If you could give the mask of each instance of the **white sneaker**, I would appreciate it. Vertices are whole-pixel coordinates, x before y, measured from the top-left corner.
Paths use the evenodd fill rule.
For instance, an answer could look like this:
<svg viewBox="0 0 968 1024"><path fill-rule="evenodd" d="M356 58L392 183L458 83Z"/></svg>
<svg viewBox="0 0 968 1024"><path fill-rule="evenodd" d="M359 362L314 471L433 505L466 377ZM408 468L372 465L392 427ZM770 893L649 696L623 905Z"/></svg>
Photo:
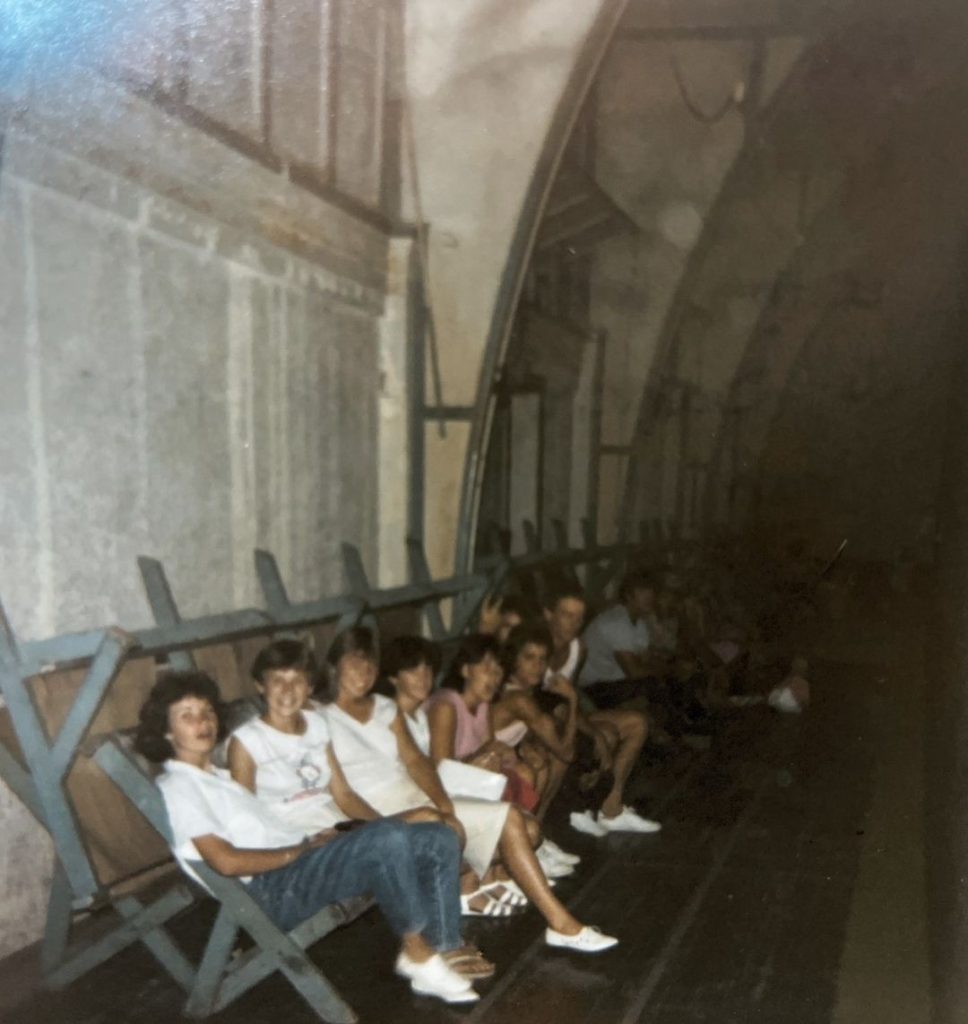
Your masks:
<svg viewBox="0 0 968 1024"><path fill-rule="evenodd" d="M569 935L546 928L546 944L553 947L562 948L584 953L598 953L618 945L619 939L604 934L596 928L591 926L584 926L576 935Z"/></svg>
<svg viewBox="0 0 968 1024"><path fill-rule="evenodd" d="M564 851L561 847L551 840L546 838L539 849L547 849L552 856L564 864L574 866L581 862L581 857L572 853Z"/></svg>
<svg viewBox="0 0 968 1024"><path fill-rule="evenodd" d="M599 811L596 823L607 832L622 831L642 833L654 833L660 831L662 827L660 823L646 818L640 815L631 807L625 806L617 816L609 818Z"/></svg>
<svg viewBox="0 0 968 1024"><path fill-rule="evenodd" d="M435 954L423 963L417 963L401 952L396 961L395 966L396 973L410 980L412 989L415 993L437 997L448 1003L469 1003L478 1001L479 996L467 979L448 966L441 956Z"/></svg>
<svg viewBox="0 0 968 1024"><path fill-rule="evenodd" d="M547 843L543 843L535 852L537 860L547 878L552 879L566 877L573 874L575 870L573 866L565 863L553 855L551 851L545 849Z"/></svg>
<svg viewBox="0 0 968 1024"><path fill-rule="evenodd" d="M602 837L608 834L609 830L599 823L589 811L572 812L569 819L571 826L579 832L597 837Z"/></svg>

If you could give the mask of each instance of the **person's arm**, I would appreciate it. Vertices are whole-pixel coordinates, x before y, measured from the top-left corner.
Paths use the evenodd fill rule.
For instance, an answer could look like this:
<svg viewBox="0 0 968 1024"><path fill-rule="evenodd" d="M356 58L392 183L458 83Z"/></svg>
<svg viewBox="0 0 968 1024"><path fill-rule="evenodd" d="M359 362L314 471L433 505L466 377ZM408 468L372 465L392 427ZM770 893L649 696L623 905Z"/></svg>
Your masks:
<svg viewBox="0 0 968 1024"><path fill-rule="evenodd" d="M553 717L542 712L533 698L525 694L515 695L514 709L517 717L527 725L530 731L549 752L558 759L568 764L574 758L574 741L577 724L577 694L571 684L561 677L556 677L562 680L570 693L564 692L564 687L552 685L549 690L565 697L567 704L567 716L560 732L558 726Z"/></svg>
<svg viewBox="0 0 968 1024"><path fill-rule="evenodd" d="M255 761L244 746L236 737L232 736L229 741L227 753L227 758L229 770L233 779L254 794L256 790L256 779L257 767Z"/></svg>
<svg viewBox="0 0 968 1024"><path fill-rule="evenodd" d="M331 772L330 785L330 791L337 806L348 818L368 821L377 820L381 816L350 786L330 744L326 748L327 757Z"/></svg>
<svg viewBox="0 0 968 1024"><path fill-rule="evenodd" d="M430 756L434 764L438 764L441 760L454 758L456 730L456 713L454 707L449 703L443 700L431 701L427 714L430 731Z"/></svg>
<svg viewBox="0 0 968 1024"><path fill-rule="evenodd" d="M299 844L275 849L247 849L237 847L214 833L193 838L192 842L207 865L222 875L233 877L255 875L287 866L308 850L325 844L338 836L338 831L332 829L323 831Z"/></svg>
<svg viewBox="0 0 968 1024"><path fill-rule="evenodd" d="M427 795L438 809L448 814L453 814L453 803L445 791L431 759L423 755L413 740L403 719L402 711L398 713L390 727L397 739L398 753L402 762L411 778Z"/></svg>
<svg viewBox="0 0 968 1024"><path fill-rule="evenodd" d="M482 602L479 612L477 631L482 634L493 635L497 633L501 622L501 609L502 597L496 594L486 596Z"/></svg>

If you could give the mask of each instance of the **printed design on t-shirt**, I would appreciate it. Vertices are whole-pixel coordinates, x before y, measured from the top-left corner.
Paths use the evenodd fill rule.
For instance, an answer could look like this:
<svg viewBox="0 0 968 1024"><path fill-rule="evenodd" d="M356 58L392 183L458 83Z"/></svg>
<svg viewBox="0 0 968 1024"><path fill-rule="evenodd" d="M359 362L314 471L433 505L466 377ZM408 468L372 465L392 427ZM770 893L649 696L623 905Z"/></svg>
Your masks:
<svg viewBox="0 0 968 1024"><path fill-rule="evenodd" d="M313 760L312 753L307 751L295 767L295 773L299 780L302 787L301 791L294 794L288 798L288 803L316 795L324 790L320 783L323 774L322 768Z"/></svg>

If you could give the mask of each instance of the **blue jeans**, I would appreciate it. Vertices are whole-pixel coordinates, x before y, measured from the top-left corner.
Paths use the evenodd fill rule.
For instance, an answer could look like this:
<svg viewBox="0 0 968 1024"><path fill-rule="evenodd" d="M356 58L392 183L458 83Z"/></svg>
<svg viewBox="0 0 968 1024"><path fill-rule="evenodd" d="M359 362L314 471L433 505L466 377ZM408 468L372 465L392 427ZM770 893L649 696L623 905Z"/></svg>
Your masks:
<svg viewBox="0 0 968 1024"><path fill-rule="evenodd" d="M254 876L246 888L276 925L288 931L329 903L371 894L397 936L418 933L438 952L461 946L459 881L460 843L453 829L438 823L405 824L394 819L383 819L363 825L303 854L290 865Z"/></svg>

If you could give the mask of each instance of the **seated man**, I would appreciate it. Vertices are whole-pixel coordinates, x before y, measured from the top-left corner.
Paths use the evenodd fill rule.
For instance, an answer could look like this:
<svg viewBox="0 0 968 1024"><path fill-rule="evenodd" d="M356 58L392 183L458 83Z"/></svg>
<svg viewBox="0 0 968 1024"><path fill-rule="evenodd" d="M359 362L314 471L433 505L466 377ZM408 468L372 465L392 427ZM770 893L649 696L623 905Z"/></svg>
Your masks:
<svg viewBox="0 0 968 1024"><path fill-rule="evenodd" d="M648 729L646 716L637 711L621 709L601 710L592 704L579 707L577 730L593 747L598 772L612 772L612 786L596 814L589 810L571 815L570 822L578 831L602 837L612 831L654 832L662 828L659 824L643 817L624 803L624 788L646 740ZM586 653L579 636L584 619L586 605L582 590L577 585L563 584L559 589L550 592L545 603L544 614L552 639L552 649L546 674L545 691L552 689L556 675L571 683L579 678Z"/></svg>
<svg viewBox="0 0 968 1024"><path fill-rule="evenodd" d="M583 692L599 709L613 708L635 698L648 696L650 680L660 681L672 668L669 655L652 647L648 621L655 614L655 589L650 577L639 571L627 575L619 584L619 603L599 614L589 625L582 636L588 653L577 679Z"/></svg>

